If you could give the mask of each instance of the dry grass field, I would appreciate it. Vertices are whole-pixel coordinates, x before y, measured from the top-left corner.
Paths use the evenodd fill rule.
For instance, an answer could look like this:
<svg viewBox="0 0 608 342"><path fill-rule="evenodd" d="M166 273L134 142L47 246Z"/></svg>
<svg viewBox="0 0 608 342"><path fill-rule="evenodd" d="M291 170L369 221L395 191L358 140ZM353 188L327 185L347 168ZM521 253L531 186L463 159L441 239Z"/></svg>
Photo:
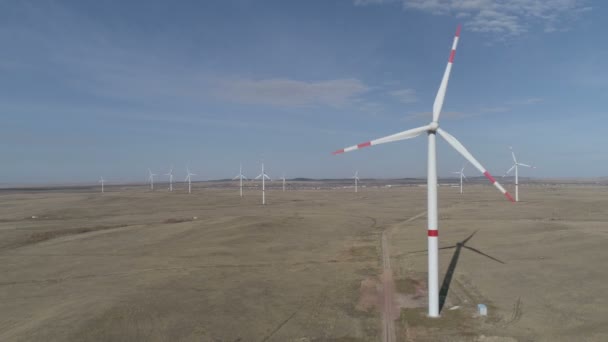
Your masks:
<svg viewBox="0 0 608 342"><path fill-rule="evenodd" d="M347 189L331 190L267 191L268 206L261 207L261 193L249 188L241 200L236 189L205 188L197 182L193 194L160 190L151 193L144 187L109 187L104 195L94 191L0 192L0 341L391 341L608 341L608 187L527 185L521 188L521 203L511 204L490 186L469 185L461 196L456 188L440 187L440 277L444 302L441 319L426 318L426 189L422 187L364 188L357 194ZM488 305L488 317L477 316L477 303Z"/></svg>

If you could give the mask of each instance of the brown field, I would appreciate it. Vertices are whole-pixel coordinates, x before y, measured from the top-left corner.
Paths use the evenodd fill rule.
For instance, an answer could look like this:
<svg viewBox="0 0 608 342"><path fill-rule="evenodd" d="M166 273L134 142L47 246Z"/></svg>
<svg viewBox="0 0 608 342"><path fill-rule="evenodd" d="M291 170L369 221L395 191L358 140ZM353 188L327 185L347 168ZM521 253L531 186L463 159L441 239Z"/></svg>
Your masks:
<svg viewBox="0 0 608 342"><path fill-rule="evenodd" d="M520 204L510 204L492 186L470 185L461 196L456 188L440 187L440 236L440 249L440 279L445 300L441 319L426 318L426 189L421 187L364 188L357 194L347 189L331 190L267 191L268 206L262 208L260 192L249 188L241 200L237 189L205 188L197 183L191 196L184 192L148 191L145 187L107 188L108 192L68 191L0 192L0 341L390 341L393 333L396 341L608 341L608 187L540 185L522 186ZM476 314L478 302L488 305L488 317L480 317ZM456 244L475 233L464 245Z"/></svg>

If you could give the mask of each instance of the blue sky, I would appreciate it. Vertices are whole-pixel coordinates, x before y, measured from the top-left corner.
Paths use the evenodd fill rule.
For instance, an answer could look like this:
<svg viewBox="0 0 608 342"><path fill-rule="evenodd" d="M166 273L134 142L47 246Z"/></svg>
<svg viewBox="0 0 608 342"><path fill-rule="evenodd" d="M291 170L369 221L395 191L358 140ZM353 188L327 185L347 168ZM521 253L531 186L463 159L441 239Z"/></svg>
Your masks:
<svg viewBox="0 0 608 342"><path fill-rule="evenodd" d="M183 179L187 162L201 180L236 176L241 161L247 176L259 175L259 161L264 159L271 177L348 177L358 168L361 177L424 177L426 173L426 139L422 137L332 157L333 150L429 123L432 104L444 70L456 25L464 25L440 125L459 139L492 173L500 175L510 166L509 144L514 146L520 160L539 166L537 170L521 172L528 177L595 177L608 175L605 98L608 88L608 73L603 63L608 57L606 10L605 3L581 0L453 0L219 1L4 1L0 2L0 152L3 162L0 183L87 182L103 176L110 182L144 180L148 168L163 174L173 164L177 180ZM459 169L465 161L443 141L439 143L439 175ZM477 173L468 165L469 176Z"/></svg>

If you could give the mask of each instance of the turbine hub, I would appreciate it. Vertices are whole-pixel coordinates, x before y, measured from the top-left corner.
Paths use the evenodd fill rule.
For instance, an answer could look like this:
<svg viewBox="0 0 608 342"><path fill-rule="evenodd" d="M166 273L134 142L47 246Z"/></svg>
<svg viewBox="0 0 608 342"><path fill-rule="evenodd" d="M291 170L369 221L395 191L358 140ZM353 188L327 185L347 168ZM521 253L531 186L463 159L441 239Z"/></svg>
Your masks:
<svg viewBox="0 0 608 342"><path fill-rule="evenodd" d="M429 124L429 131L433 132L437 132L436 131L439 127L439 126L438 122L434 121Z"/></svg>

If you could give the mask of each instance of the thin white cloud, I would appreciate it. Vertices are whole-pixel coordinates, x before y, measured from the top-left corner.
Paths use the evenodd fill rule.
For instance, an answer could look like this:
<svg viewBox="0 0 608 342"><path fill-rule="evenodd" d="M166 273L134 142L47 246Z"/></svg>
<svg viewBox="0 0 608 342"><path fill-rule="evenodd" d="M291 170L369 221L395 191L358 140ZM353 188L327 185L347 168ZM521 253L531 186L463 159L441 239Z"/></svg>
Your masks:
<svg viewBox="0 0 608 342"><path fill-rule="evenodd" d="M509 102L510 105L532 105L540 103L544 101L544 99L536 97L531 97L533 98L529 98L518 100L514 100Z"/></svg>
<svg viewBox="0 0 608 342"><path fill-rule="evenodd" d="M282 78L257 80L247 79L228 80L220 82L215 94L220 98L238 103L267 105L283 107L322 106L328 106L338 108L351 104L357 96L367 92L370 88L358 79L340 79L309 82Z"/></svg>
<svg viewBox="0 0 608 342"><path fill-rule="evenodd" d="M401 102L407 104L409 104L417 102L418 100L415 89L407 88L403 89L401 89L390 91L389 94Z"/></svg>
<svg viewBox="0 0 608 342"><path fill-rule="evenodd" d="M581 14L591 10L590 6L585 6L588 0L504 0L500 1L490 0L400 0L405 10L416 10L436 15L451 15L465 20L468 29L478 32L495 33L510 36L517 36L529 31L533 25L540 25L545 32L561 31L567 28L568 23L579 18ZM355 0L355 5L370 5L396 2L393 0Z"/></svg>
<svg viewBox="0 0 608 342"><path fill-rule="evenodd" d="M495 106L493 107L481 107L479 110L480 112L485 113L502 113L506 112L510 110L511 109L505 106Z"/></svg>

